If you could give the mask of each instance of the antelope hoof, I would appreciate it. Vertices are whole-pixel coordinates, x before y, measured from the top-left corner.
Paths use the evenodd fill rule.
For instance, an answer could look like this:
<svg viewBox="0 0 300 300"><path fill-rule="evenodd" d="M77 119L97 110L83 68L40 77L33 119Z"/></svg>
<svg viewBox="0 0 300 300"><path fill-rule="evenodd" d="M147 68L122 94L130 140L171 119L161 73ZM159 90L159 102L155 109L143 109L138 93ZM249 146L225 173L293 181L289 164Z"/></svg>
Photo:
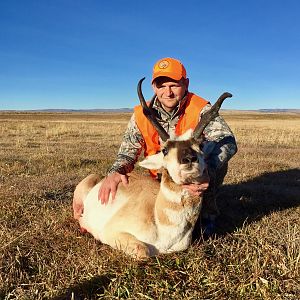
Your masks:
<svg viewBox="0 0 300 300"><path fill-rule="evenodd" d="M142 260L146 259L150 257L150 252L149 248L145 245L139 244L137 244L135 250L133 254L134 258L138 260Z"/></svg>

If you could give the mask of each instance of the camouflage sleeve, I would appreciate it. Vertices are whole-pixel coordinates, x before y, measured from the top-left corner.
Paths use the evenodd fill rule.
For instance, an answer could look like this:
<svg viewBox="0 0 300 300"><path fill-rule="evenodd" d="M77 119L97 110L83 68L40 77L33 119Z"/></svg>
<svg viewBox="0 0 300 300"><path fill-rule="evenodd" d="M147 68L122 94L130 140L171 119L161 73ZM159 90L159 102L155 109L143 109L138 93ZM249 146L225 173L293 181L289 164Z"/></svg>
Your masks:
<svg viewBox="0 0 300 300"><path fill-rule="evenodd" d="M225 121L221 116L218 116L208 124L204 131L205 140L203 150L207 159L207 162L210 168L217 169L221 168L226 162L228 162L237 151L237 147L235 139L233 134L227 123ZM202 109L201 115L205 112L210 109L211 105L209 104Z"/></svg>
<svg viewBox="0 0 300 300"><path fill-rule="evenodd" d="M143 138L136 124L134 113L129 122L126 130L124 134L123 139L118 152L116 160L108 171L108 174L115 172L120 172L118 173L125 174L130 173L133 169L136 162L144 147L145 143Z"/></svg>

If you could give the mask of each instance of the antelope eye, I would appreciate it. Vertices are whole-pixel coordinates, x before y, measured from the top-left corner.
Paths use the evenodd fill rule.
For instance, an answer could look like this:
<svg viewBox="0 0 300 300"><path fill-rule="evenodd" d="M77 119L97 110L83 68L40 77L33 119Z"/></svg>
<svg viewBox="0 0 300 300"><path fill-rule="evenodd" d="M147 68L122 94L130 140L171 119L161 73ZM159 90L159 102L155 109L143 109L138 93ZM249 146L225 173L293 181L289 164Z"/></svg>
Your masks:
<svg viewBox="0 0 300 300"><path fill-rule="evenodd" d="M166 156L168 153L168 149L164 148L162 150L163 155Z"/></svg>

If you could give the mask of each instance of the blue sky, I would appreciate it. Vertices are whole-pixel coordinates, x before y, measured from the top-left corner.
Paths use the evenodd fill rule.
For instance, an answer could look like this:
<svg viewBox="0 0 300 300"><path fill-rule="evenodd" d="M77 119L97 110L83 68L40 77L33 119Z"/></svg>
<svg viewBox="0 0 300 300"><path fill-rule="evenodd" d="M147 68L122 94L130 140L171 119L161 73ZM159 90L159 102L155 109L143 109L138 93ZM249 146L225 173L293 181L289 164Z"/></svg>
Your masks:
<svg viewBox="0 0 300 300"><path fill-rule="evenodd" d="M162 57L172 57L180 59L186 67L190 83L190 90L212 102L225 90L235 95L222 106L229 109L294 108L300 108L300 1L256 0L249 1L229 0L202 1L198 0L175 1L107 0L0 0L0 109L32 109L61 108L72 109L117 108L132 107L137 104L136 87L138 80L145 75L144 92L146 98L153 96L150 83L153 64Z"/></svg>

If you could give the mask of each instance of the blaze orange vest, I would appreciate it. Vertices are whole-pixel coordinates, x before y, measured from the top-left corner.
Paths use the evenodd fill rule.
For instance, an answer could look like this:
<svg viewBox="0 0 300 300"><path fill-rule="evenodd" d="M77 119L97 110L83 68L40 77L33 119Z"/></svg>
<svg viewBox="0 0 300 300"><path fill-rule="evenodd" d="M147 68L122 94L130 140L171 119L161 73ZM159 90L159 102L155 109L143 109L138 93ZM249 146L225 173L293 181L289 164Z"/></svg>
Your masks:
<svg viewBox="0 0 300 300"><path fill-rule="evenodd" d="M181 135L189 129L194 129L199 121L200 113L206 104L210 103L202 98L192 93L188 93L187 98L187 102L186 106L185 111L181 116L175 128L176 135ZM138 127L144 139L146 147L144 150L144 156L153 155L160 151L159 136L157 131L151 123L145 116L141 105L139 105L134 107L135 120ZM151 177L157 177L157 170L150 170Z"/></svg>

